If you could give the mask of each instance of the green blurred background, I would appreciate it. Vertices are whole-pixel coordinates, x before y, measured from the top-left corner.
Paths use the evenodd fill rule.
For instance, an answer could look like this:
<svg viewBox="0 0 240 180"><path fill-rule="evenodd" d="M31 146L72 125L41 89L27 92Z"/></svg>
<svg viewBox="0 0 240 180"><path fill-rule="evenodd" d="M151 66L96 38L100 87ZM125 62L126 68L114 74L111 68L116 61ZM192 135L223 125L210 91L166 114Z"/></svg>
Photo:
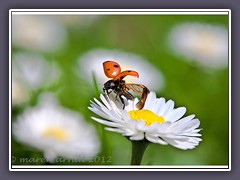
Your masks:
<svg viewBox="0 0 240 180"><path fill-rule="evenodd" d="M101 151L97 157L105 158L106 162L96 159L92 162L82 164L119 165L129 165L131 156L131 143L120 134L110 132L103 130L103 126L95 122L90 117L95 115L88 110L89 100L99 96L98 92L88 84L87 80L78 76L75 71L79 56L94 48L119 49L127 52L139 54L148 60L151 64L160 69L164 76L165 82L164 89L157 93L158 97L162 97L175 100L175 107L182 106L187 107L187 115L194 114L200 119L202 131L201 132L203 141L195 149L186 151L175 148L169 145L165 146L155 144L151 144L145 152L142 163L144 165L226 165L229 163L228 158L229 150L228 87L228 67L220 69L204 69L203 67L191 64L175 56L169 49L166 42L166 38L171 28L177 24L185 22L196 22L214 24L219 24L228 28L228 15L116 15L105 15L99 17L90 25L79 28L77 25L66 26L67 36L67 41L63 49L52 52L37 52L45 57L49 62L55 60L60 67L61 73L59 81L46 88L40 88L32 92L30 101L26 104L12 107L12 122L28 106L34 106L40 93L47 91L55 92L61 105L65 107L81 113L89 123L96 127L102 142ZM43 157L42 153L19 143L12 137L12 156L17 157L26 157L30 158ZM12 54L19 52L29 52L32 50L16 47L12 45ZM59 162L55 164L80 164L78 163L70 162L61 163ZM40 162L24 163L25 164L45 164ZM12 164L21 164L18 160Z"/></svg>

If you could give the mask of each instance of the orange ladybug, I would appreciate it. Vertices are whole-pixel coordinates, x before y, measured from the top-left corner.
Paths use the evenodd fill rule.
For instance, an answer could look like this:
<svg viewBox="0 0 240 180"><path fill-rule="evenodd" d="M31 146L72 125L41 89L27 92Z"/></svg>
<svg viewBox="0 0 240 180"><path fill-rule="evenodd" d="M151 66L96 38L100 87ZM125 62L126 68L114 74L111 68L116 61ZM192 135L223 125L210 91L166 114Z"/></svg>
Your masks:
<svg viewBox="0 0 240 180"><path fill-rule="evenodd" d="M112 78L111 80L107 81L104 85L103 91L107 94L109 94L113 91L119 98L123 104L123 110L125 107L124 101L122 97L123 96L127 99L133 100L134 96L130 93L127 91L131 90L137 94L141 94L141 98L139 102L135 105L138 109L142 109L146 100L148 93L150 92L147 87L141 84L127 83L122 79L128 75L133 76L138 78L140 76L139 75L136 71L130 70L121 71L121 67L117 62L111 61L105 61L103 64L104 73L108 78Z"/></svg>
<svg viewBox="0 0 240 180"><path fill-rule="evenodd" d="M121 68L119 64L117 62L111 61L105 61L103 64L104 71L105 75L109 78L113 78L113 80L123 79L124 77L128 75L137 77L138 79L139 75L136 71L130 70L128 70L121 72Z"/></svg>

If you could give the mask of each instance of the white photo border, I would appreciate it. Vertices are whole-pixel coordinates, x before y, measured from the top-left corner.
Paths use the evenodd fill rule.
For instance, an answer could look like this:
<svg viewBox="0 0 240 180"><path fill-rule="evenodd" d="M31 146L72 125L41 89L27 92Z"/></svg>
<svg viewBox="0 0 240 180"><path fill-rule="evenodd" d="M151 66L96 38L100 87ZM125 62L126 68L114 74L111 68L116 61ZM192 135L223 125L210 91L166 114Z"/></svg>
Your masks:
<svg viewBox="0 0 240 180"><path fill-rule="evenodd" d="M10 9L9 12L9 170L12 171L231 171L231 10L229 9ZM42 14L53 15L94 15L156 15L228 15L228 30L229 34L228 47L228 63L229 99L228 104L229 102L229 150L228 165L198 166L157 166L153 165L149 166L118 166L114 165L108 166L96 166L90 165L86 166L70 165L46 165L48 166L40 165L12 165L12 155L11 146L12 134L11 127L12 123L11 119L12 115L11 113L12 107L12 75L11 77L12 71L12 33L11 31L12 15L44 15Z"/></svg>

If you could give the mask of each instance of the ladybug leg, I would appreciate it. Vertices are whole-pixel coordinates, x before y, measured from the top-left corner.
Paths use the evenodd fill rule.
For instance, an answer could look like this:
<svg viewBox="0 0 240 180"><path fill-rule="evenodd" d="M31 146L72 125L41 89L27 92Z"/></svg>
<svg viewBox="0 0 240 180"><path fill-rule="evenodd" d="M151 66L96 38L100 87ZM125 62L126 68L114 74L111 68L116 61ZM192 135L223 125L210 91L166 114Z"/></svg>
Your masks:
<svg viewBox="0 0 240 180"><path fill-rule="evenodd" d="M124 100L120 95L119 97L123 105L123 108L124 110L125 106Z"/></svg>
<svg viewBox="0 0 240 180"><path fill-rule="evenodd" d="M126 98L126 99L133 100L134 98L134 96L130 93L127 91L123 94Z"/></svg>
<svg viewBox="0 0 240 180"><path fill-rule="evenodd" d="M105 89L105 87L103 90L105 94L109 95L113 90L109 89ZM108 91L111 90L110 92Z"/></svg>
<svg viewBox="0 0 240 180"><path fill-rule="evenodd" d="M108 91L106 88L103 88L103 91L106 95Z"/></svg>
<svg viewBox="0 0 240 180"><path fill-rule="evenodd" d="M118 94L116 94L115 99L116 102L117 100ZM120 96L119 95L119 97L120 97Z"/></svg>
<svg viewBox="0 0 240 180"><path fill-rule="evenodd" d="M114 90L109 91L111 92L107 91L107 95L108 95Z"/></svg>

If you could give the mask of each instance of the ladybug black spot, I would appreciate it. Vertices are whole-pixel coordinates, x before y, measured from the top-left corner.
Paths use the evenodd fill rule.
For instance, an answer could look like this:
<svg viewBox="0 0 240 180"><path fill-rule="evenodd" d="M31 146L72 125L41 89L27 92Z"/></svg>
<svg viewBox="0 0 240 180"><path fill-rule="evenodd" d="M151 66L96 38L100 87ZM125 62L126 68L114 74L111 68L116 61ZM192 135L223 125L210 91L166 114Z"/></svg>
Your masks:
<svg viewBox="0 0 240 180"><path fill-rule="evenodd" d="M128 72L131 72L131 70L128 70Z"/></svg>
<svg viewBox="0 0 240 180"><path fill-rule="evenodd" d="M111 68L106 69L109 71L110 69Z"/></svg>
<svg viewBox="0 0 240 180"><path fill-rule="evenodd" d="M118 65L114 65L115 69L116 68L120 67Z"/></svg>

